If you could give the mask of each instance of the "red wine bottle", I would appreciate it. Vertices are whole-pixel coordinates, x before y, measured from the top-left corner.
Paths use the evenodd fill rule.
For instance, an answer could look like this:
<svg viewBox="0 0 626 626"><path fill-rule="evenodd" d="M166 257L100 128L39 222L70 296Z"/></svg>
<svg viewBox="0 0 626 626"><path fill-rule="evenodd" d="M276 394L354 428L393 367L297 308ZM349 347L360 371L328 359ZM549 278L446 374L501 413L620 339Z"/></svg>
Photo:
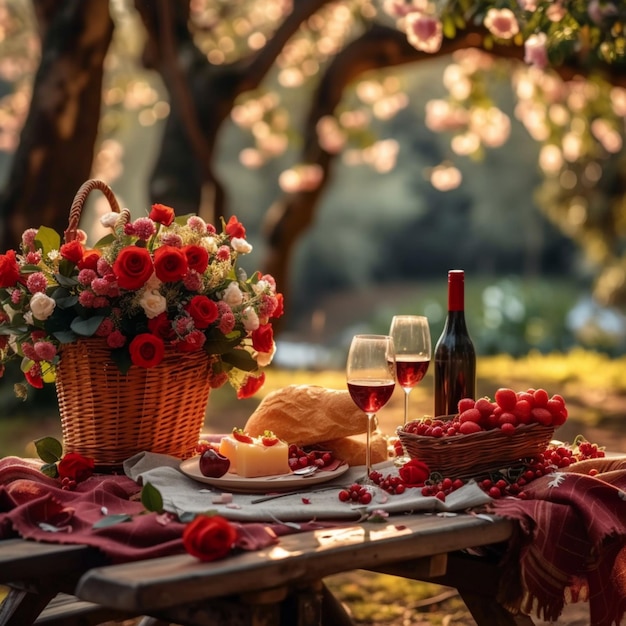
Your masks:
<svg viewBox="0 0 626 626"><path fill-rule="evenodd" d="M476 360L475 349L467 329L464 310L464 270L450 270L448 274L448 312L444 328L435 348L434 358L435 368L434 372L435 396L435 416L453 415L457 413L457 406L460 399L466 397L475 398Z"/></svg>

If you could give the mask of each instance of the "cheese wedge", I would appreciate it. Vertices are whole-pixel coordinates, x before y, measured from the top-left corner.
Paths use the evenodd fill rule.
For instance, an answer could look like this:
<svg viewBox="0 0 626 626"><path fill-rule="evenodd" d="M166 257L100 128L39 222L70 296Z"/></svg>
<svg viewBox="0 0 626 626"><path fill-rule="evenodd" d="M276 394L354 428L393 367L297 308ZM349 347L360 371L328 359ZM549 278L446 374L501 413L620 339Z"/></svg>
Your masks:
<svg viewBox="0 0 626 626"><path fill-rule="evenodd" d="M228 457L231 463L229 471L243 477L251 478L265 476L286 474L290 473L288 458L288 444L281 440L270 446L264 445L261 437L253 438L252 443L242 442L229 435L221 439L219 451L222 455Z"/></svg>

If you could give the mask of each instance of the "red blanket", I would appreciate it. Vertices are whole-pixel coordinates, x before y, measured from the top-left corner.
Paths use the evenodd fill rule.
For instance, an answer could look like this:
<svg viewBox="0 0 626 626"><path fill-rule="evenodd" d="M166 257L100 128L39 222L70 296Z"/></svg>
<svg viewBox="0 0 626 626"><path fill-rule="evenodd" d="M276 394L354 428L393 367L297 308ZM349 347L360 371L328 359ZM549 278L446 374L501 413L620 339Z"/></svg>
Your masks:
<svg viewBox="0 0 626 626"><path fill-rule="evenodd" d="M519 521L521 531L516 541L510 544L505 560L505 577L502 581L501 601L514 612L534 613L548 621L557 619L567 601L589 600L590 623L596 626L619 624L626 610L626 458L585 461L573 465L565 471L551 474L536 480L527 488L528 500L510 498L499 500L488 506L489 512ZM594 476L587 474L592 468L601 472Z"/></svg>
<svg viewBox="0 0 626 626"><path fill-rule="evenodd" d="M165 556L184 552L181 536L185 525L167 514L147 513L139 500L139 486L127 476L94 476L77 485L76 491L62 490L58 481L47 477L38 470L42 462L11 457L0 459L0 539L17 536L33 540L66 544L84 544L97 547L114 563ZM238 528L238 549L255 550L276 542L276 535L290 532L289 528L279 525L271 528L266 524L235 524ZM93 524L110 515L129 515L131 520L94 530Z"/></svg>

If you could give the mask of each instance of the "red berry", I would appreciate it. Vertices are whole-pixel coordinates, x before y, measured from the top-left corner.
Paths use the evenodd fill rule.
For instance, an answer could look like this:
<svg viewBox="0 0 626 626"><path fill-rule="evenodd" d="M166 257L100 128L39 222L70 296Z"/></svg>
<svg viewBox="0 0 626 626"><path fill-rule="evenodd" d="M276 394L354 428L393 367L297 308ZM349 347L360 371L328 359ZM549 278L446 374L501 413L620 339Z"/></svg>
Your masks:
<svg viewBox="0 0 626 626"><path fill-rule="evenodd" d="M502 424L500 428L502 432L508 436L511 436L515 434L516 430L516 428L514 424L506 422Z"/></svg>
<svg viewBox="0 0 626 626"><path fill-rule="evenodd" d="M488 398L484 397L478 399L475 404L475 408L482 414L486 416L492 413L495 405Z"/></svg>
<svg viewBox="0 0 626 626"><path fill-rule="evenodd" d="M541 407L536 407L531 410L531 416L532 420L540 424L548 426L553 424L553 417L549 411L545 408Z"/></svg>
<svg viewBox="0 0 626 626"><path fill-rule="evenodd" d="M460 400L459 401L457 406L458 410L459 415L460 414L464 412L466 410L474 408L475 404L475 400L471 398L464 398Z"/></svg>
<svg viewBox="0 0 626 626"><path fill-rule="evenodd" d="M506 411L512 411L517 403L517 396L516 392L509 388L500 388L495 392L495 396L494 396L496 403Z"/></svg>
<svg viewBox="0 0 626 626"><path fill-rule="evenodd" d="M459 428L459 432L465 435L474 433L479 432L483 430L481 426L475 422L471 421L466 421L461 424Z"/></svg>
<svg viewBox="0 0 626 626"><path fill-rule="evenodd" d="M549 395L545 389L536 389L533 394L535 402L535 406L542 407L546 407L549 400Z"/></svg>

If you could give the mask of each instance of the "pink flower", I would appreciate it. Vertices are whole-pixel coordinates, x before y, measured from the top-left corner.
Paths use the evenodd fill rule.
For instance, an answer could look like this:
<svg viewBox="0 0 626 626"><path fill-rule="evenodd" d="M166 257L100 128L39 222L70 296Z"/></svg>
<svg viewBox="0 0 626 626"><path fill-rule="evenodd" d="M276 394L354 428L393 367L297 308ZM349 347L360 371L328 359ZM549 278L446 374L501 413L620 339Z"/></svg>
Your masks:
<svg viewBox="0 0 626 626"><path fill-rule="evenodd" d="M82 269L79 273L77 279L80 284L84 286L89 286L94 279L97 279L97 275L95 271L90 269Z"/></svg>
<svg viewBox="0 0 626 626"><path fill-rule="evenodd" d="M94 308L94 302L96 295L91 291L84 291L79 294L78 299L81 305L87 308Z"/></svg>
<svg viewBox="0 0 626 626"><path fill-rule="evenodd" d="M510 9L495 9L493 8L488 11L484 21L485 27L496 37L502 39L509 39L515 36L519 31L519 27L514 14Z"/></svg>
<svg viewBox="0 0 626 626"><path fill-rule="evenodd" d="M207 225L205 221L201 217L197 216L190 216L187 221L187 224L191 230L198 233L202 235L207 232Z"/></svg>
<svg viewBox="0 0 626 626"><path fill-rule="evenodd" d="M184 278L183 282L186 289L197 292L203 287L202 278L200 274L194 270L190 270Z"/></svg>
<svg viewBox="0 0 626 626"><path fill-rule="evenodd" d="M218 325L218 329L225 335L229 333L234 329L235 323L235 317L231 310L223 313L222 314Z"/></svg>
<svg viewBox="0 0 626 626"><path fill-rule="evenodd" d="M443 37L441 21L434 17L417 11L409 13L406 17L406 30L409 43L419 50L429 53L435 53L440 49Z"/></svg>
<svg viewBox="0 0 626 626"><path fill-rule="evenodd" d="M220 246L216 254L218 260L222 261L226 261L230 260L230 250L229 246Z"/></svg>
<svg viewBox="0 0 626 626"><path fill-rule="evenodd" d="M28 264L36 265L40 263L42 258L41 252L37 250L38 251L30 251L26 254L25 258L25 262Z"/></svg>
<svg viewBox="0 0 626 626"><path fill-rule="evenodd" d="M41 360L48 361L52 361L57 354L57 350L55 346L50 342L46 341L40 341L34 344L34 349L35 353Z"/></svg>
<svg viewBox="0 0 626 626"><path fill-rule="evenodd" d="M144 241L149 240L151 236L155 234L156 230L156 227L153 221L147 217L137 218L132 224L127 224L124 230L126 235L133 235Z"/></svg>
<svg viewBox="0 0 626 626"><path fill-rule="evenodd" d="M96 336L104 337L108 336L114 329L113 321L109 318L105 318L101 323L96 332Z"/></svg>
<svg viewBox="0 0 626 626"><path fill-rule="evenodd" d="M37 229L29 228L22 234L22 244L24 249L28 249L32 251L34 250L34 246L35 238L37 233Z"/></svg>
<svg viewBox="0 0 626 626"><path fill-rule="evenodd" d="M546 12L546 16L553 22L560 22L567 14L567 9L558 1L553 4L549 6Z"/></svg>
<svg viewBox="0 0 626 626"><path fill-rule="evenodd" d="M171 246L177 248L181 248L183 245L183 241L179 234L167 232L161 236L161 240L163 245Z"/></svg>
<svg viewBox="0 0 626 626"><path fill-rule="evenodd" d="M525 53L524 60L527 64L535 66L543 70L548 64L548 57L546 45L547 43L547 35L542 32L529 36L525 43Z"/></svg>
<svg viewBox="0 0 626 626"><path fill-rule="evenodd" d="M115 330L107 336L107 345L111 348L119 348L124 346L126 342L126 338L119 330Z"/></svg>
<svg viewBox="0 0 626 626"><path fill-rule="evenodd" d="M519 5L522 10L532 12L537 10L537 0L518 0Z"/></svg>

